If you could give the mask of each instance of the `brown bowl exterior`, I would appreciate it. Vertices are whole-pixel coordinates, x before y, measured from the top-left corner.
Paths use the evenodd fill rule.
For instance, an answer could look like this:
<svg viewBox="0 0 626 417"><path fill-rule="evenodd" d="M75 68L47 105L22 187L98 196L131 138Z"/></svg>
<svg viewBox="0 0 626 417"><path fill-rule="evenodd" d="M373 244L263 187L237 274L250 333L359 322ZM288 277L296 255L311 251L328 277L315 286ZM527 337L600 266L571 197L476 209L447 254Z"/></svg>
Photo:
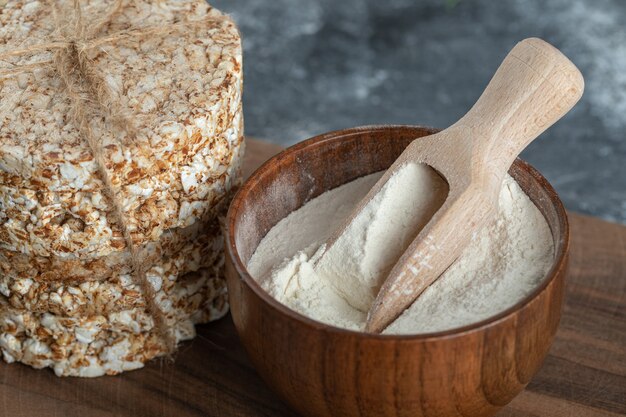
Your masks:
<svg viewBox="0 0 626 417"><path fill-rule="evenodd" d="M568 248L568 226L564 208L550 185L534 168L518 159L509 171L541 211L550 225L556 246L555 264L541 285L528 297L499 315L479 323L445 332L408 336L374 335L339 329L311 320L287 308L270 297L247 272L246 265L262 238L277 222L309 200L330 189L367 174L386 169L413 139L435 133L433 128L405 126L372 126L334 132L309 139L282 152L260 167L243 186L232 203L227 218L227 255L226 268L232 316L242 342L256 368L265 381L303 416L492 416L522 390L540 366L553 340L560 318Z"/></svg>

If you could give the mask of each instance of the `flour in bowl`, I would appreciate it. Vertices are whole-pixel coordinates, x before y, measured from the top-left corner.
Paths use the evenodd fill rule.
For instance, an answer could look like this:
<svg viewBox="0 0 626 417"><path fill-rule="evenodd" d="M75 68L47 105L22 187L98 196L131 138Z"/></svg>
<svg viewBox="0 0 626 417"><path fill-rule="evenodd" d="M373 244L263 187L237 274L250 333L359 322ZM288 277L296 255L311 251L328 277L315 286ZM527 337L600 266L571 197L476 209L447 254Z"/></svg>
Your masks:
<svg viewBox="0 0 626 417"><path fill-rule="evenodd" d="M447 194L447 185L434 171L421 165L407 164L393 176L376 199L371 201L326 255L321 259L325 242L349 215L383 173L378 173L363 177L320 195L289 215L268 232L257 248L248 265L248 270L274 298L299 313L330 325L355 330L363 330L367 312L390 269L412 240L444 201ZM507 175L500 190L498 214L494 222L477 234L456 262L436 281L397 319L383 332L391 334L411 334L437 332L460 327L491 317L513 305L527 295L542 281L554 260L554 247L549 227L540 212L513 179Z"/></svg>

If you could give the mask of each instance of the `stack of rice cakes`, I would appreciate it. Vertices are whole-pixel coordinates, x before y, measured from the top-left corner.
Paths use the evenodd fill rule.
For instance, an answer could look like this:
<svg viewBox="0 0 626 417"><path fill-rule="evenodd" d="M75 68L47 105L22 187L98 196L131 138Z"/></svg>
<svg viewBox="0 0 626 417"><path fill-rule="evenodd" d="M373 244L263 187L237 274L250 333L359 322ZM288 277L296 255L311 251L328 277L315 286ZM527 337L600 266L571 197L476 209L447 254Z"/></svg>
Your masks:
<svg viewBox="0 0 626 417"><path fill-rule="evenodd" d="M107 43L87 52L121 108L128 110L135 134L131 139L126 131L105 126L98 131L108 170L126 214L128 227L146 269L148 279L157 292L157 303L179 342L195 336L194 325L221 318L228 310L223 273L223 246L218 217L225 212L234 187L238 184L243 142L241 98L242 78L240 37L233 22L201 0L158 2L129 0L103 31L104 35L139 27L177 25L171 33ZM102 186L90 148L68 119L70 102L53 68L44 66L0 80L0 348L6 362L18 361L37 368L52 367L58 376L100 376L139 368L150 359L165 353L139 288L133 282L129 253ZM9 0L0 10L0 53L39 44L50 38L55 26L48 6L43 1ZM52 58L50 51L0 61L0 72ZM112 7L113 1L91 0L83 5L83 16L100 16Z"/></svg>

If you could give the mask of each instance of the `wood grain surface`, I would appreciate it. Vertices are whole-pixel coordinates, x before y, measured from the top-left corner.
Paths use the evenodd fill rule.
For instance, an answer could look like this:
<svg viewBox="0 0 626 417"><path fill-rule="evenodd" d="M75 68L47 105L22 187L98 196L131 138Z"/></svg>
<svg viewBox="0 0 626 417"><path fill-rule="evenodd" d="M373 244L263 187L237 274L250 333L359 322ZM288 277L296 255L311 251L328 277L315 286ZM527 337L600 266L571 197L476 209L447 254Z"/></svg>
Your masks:
<svg viewBox="0 0 626 417"><path fill-rule="evenodd" d="M220 321L199 327L198 338L182 345L174 363L155 361L144 369L119 376L95 379L57 378L50 370L38 371L18 364L8 365L0 362L0 416L23 417L55 416L64 417L84 416L97 417L129 416L142 417L233 416L290 416L294 414L264 385L250 364L239 342L230 318L226 317ZM564 310L557 337L548 357L527 388L499 413L497 417L518 417L613 416L626 415L626 227L570 212L571 234L570 274L567 278ZM278 146L250 140L248 144L246 170L248 174L263 161L279 150Z"/></svg>

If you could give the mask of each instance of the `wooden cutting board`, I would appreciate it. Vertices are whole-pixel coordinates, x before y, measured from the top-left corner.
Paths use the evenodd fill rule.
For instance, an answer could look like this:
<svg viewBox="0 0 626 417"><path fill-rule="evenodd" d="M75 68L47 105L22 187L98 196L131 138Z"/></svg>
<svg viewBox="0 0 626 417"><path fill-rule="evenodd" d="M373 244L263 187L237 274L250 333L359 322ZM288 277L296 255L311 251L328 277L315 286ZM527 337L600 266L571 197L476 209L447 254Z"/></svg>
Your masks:
<svg viewBox="0 0 626 417"><path fill-rule="evenodd" d="M38 371L22 365L0 363L0 417L78 416L101 417L274 416L289 416L294 415L263 383L247 359L230 318L226 317L220 321L199 327L196 340L183 344L173 363L156 360L143 369L118 376L94 379L58 378L49 370ZM590 417L626 415L626 227L570 212L571 234L571 260L562 321L553 346L543 366L524 391L499 413L497 417ZM246 175L281 148L277 146L249 139L245 169Z"/></svg>

